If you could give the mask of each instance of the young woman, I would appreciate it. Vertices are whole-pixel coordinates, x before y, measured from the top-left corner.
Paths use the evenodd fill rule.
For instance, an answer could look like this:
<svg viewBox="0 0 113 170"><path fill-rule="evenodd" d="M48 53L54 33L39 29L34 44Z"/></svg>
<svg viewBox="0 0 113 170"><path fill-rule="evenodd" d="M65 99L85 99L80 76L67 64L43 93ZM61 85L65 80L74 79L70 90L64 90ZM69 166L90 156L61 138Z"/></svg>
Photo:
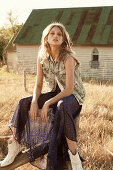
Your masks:
<svg viewBox="0 0 113 170"><path fill-rule="evenodd" d="M8 143L9 151L7 156L1 163L2 167L7 165L13 162L16 156L22 149L20 145L23 141L30 144L30 155L33 162L36 154L42 153L46 154L43 151L47 149L47 161L46 170L58 170L57 157L58 149L63 140L64 148L63 156L65 157L69 148L71 161L73 170L81 170L82 168L81 162L78 154L77 147L77 139L76 130L75 126L74 121L80 113L85 96L85 92L82 81L80 76L79 67L79 63L76 57L71 48L71 43L69 35L64 26L60 23L52 23L45 28L43 32L42 37L41 46L38 54L37 65L37 77L35 86L33 96L28 97L20 100L12 119L11 124L13 128L13 139ZM45 142L46 143L41 149L41 144L33 154L32 144L29 141L31 136L27 134L29 127L30 127L37 122L37 117L39 114L39 109L41 109L40 117L43 125L47 124L48 120L48 112L51 107L54 114L54 122L53 120L51 131L48 130L50 134L49 143ZM52 91L42 94L43 81L45 79ZM40 137L35 140L35 144L39 143ZM30 117L32 121L29 118L28 113L30 109ZM30 136L29 139L25 136Z"/></svg>

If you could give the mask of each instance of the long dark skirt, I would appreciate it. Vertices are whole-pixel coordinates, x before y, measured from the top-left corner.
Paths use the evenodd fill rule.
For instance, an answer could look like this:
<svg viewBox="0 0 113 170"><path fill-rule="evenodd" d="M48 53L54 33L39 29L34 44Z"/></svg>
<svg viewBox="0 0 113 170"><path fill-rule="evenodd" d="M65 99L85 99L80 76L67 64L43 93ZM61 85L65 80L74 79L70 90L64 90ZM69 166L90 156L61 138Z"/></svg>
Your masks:
<svg viewBox="0 0 113 170"><path fill-rule="evenodd" d="M79 115L81 110L81 107L73 94L69 96L64 98L59 101L59 102L52 105L49 107L51 108L48 112L48 123L44 123L40 121L40 116L37 117L37 121L35 123L34 121L30 119L29 112L32 99L32 96L25 98L21 99L18 104L15 111L11 121L10 128L14 127L16 128L15 139L20 143L25 145L28 150L30 161L32 164L38 167L38 164L34 163L36 158L42 156L47 153L48 154L47 159L47 165L46 169L49 170L58 170L58 156L62 157L66 160L68 160L69 159L67 142L65 136L69 139L77 142L77 136L75 127L74 123L74 119ZM38 104L40 110L41 109L46 101L53 97L57 95L60 91L59 87L57 86L56 90L54 92L50 92L41 94L38 100ZM64 152L61 152L62 145L64 145ZM59 169L63 169L63 166L62 168Z"/></svg>

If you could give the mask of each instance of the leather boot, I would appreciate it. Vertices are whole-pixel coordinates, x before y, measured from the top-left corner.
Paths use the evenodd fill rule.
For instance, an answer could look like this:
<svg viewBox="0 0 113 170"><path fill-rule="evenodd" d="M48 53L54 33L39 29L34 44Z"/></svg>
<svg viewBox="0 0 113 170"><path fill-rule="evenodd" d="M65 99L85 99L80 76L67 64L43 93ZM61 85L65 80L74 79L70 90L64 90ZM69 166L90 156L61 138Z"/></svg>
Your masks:
<svg viewBox="0 0 113 170"><path fill-rule="evenodd" d="M4 160L0 162L0 166L3 167L8 165L12 163L17 155L22 151L22 148L20 144L15 140L9 140L8 143L8 153Z"/></svg>

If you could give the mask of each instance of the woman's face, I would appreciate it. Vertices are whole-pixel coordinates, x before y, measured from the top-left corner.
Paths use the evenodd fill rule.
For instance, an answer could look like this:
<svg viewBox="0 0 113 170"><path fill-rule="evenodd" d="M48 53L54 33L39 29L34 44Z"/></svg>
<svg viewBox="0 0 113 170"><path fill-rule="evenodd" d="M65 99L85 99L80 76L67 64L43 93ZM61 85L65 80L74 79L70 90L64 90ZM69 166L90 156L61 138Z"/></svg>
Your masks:
<svg viewBox="0 0 113 170"><path fill-rule="evenodd" d="M48 42L50 46L52 45L57 46L61 46L61 45L63 42L63 37L62 32L59 27L55 26L50 30L50 31L48 35Z"/></svg>

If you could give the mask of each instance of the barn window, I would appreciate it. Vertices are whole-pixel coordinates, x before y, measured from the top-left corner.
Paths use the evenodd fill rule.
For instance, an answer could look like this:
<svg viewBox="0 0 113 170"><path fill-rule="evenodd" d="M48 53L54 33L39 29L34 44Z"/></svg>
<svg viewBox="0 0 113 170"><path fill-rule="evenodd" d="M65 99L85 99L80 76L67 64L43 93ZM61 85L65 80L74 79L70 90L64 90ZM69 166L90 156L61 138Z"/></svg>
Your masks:
<svg viewBox="0 0 113 170"><path fill-rule="evenodd" d="M99 69L99 53L96 47L94 50L93 48L92 55L91 64L91 68L97 69L98 67Z"/></svg>

